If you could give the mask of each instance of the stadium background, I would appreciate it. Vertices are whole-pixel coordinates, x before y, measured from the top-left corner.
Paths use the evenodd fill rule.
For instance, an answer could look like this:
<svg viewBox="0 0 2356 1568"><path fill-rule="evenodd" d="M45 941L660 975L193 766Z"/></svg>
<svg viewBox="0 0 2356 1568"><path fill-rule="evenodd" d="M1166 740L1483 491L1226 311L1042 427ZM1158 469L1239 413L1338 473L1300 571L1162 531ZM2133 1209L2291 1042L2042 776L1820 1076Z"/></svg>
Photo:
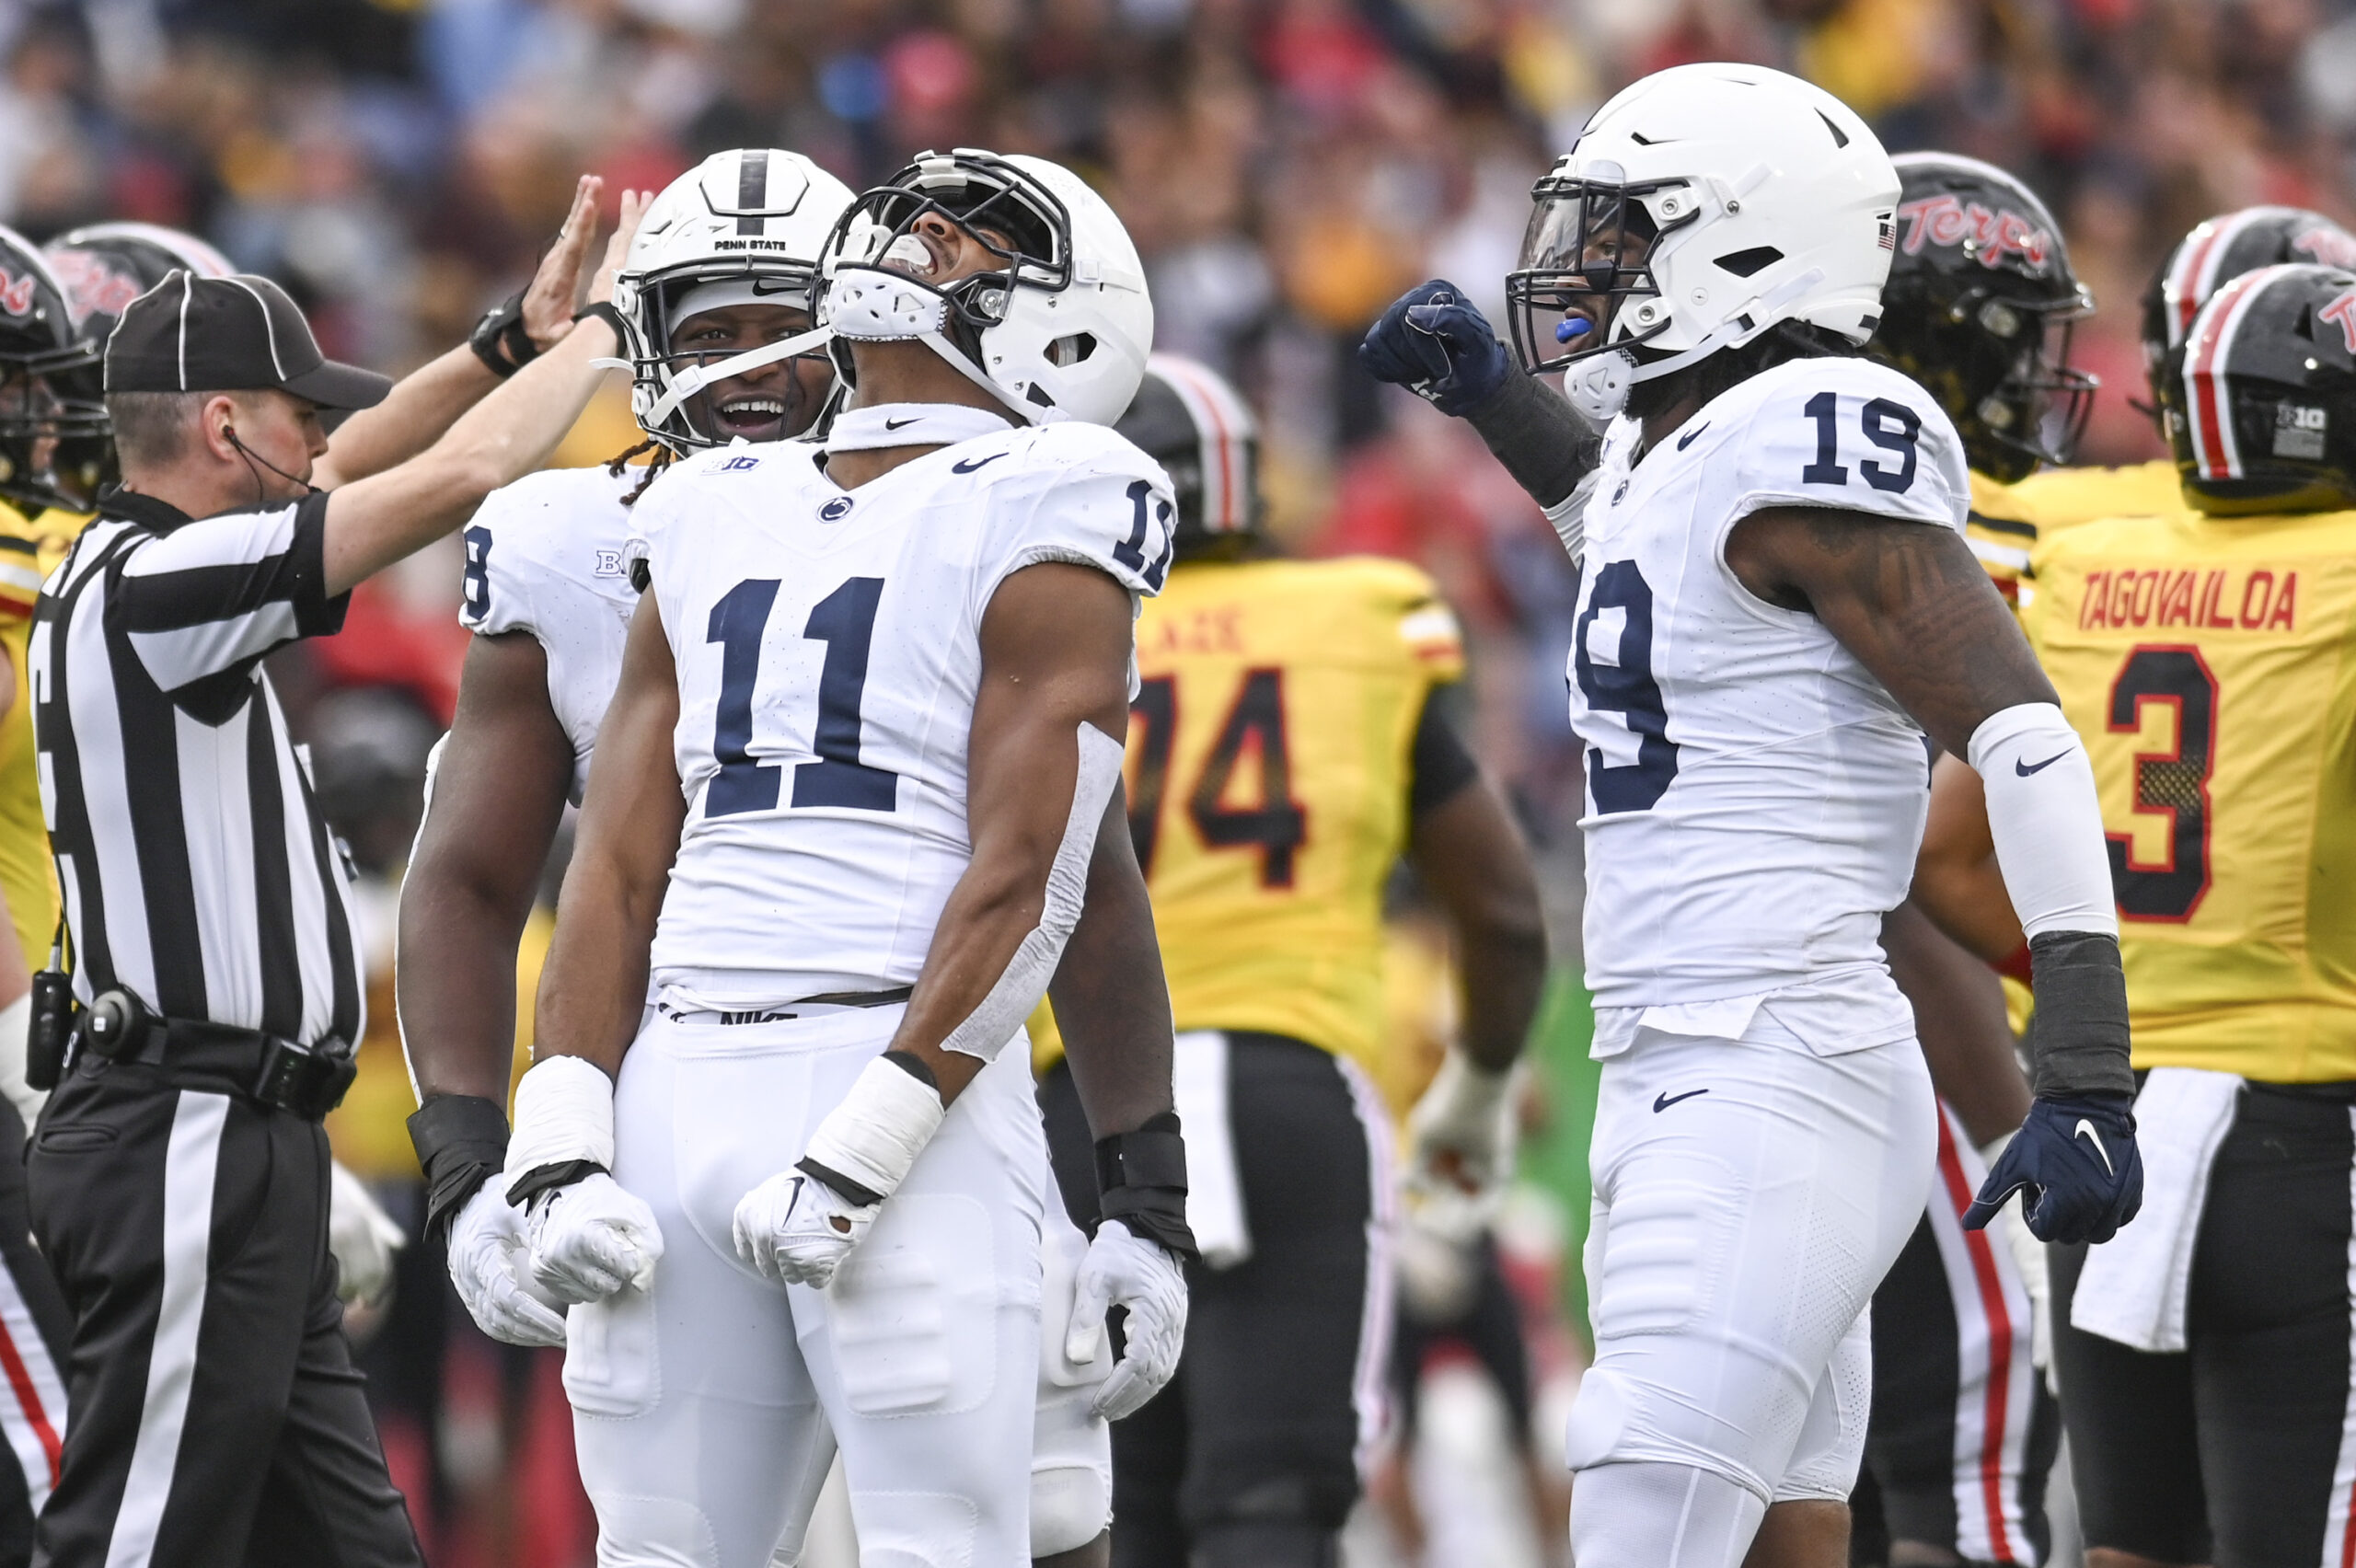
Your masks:
<svg viewBox="0 0 2356 1568"><path fill-rule="evenodd" d="M1472 660L1477 750L1511 791L1540 848L1562 974L1544 1017L1529 1193L1506 1228L1518 1284L1562 1310L1534 1332L1559 1397L1576 1355L1576 1246L1585 1209L1586 1001L1576 986L1576 765L1559 686L1573 583L1549 529L1465 429L1365 378L1350 351L1381 305L1424 276L1449 275L1494 310L1527 213L1527 188L1603 96L1644 72L1693 59L1762 60L1811 76L1871 118L1892 150L1932 145L1987 158L2026 176L2059 213L2100 314L2078 330L2076 361L2105 377L2083 455L2118 463L2158 450L2142 415L2135 304L2166 246L2205 214L2263 200L2356 216L2356 3L2346 0L110 0L44 6L0 0L0 218L39 239L98 218L142 219L192 229L296 294L329 353L399 373L462 337L479 312L520 284L584 167L618 188L659 186L710 150L756 144L801 148L860 188L923 145L979 144L1071 162L1109 194L1141 248L1156 295L1160 341L1232 373L1265 412L1274 528L1297 550L1398 554L1433 571L1463 618ZM340 1149L412 1224L417 1210L390 998L390 910L428 748L450 713L465 638L453 618L459 571L445 548L366 586L341 637L294 651L276 673L316 751L321 786L370 878L376 974L366 1075L333 1127ZM591 1555L551 1355L503 1351L473 1332L429 1258L412 1248L390 1309L359 1322L393 1460L438 1564L573 1568ZM1401 925L1398 1092L1445 1027L1442 974L1413 918ZM583 421L561 460L596 462L631 444L626 401L615 394ZM1430 1561L1501 1562L1495 1548L1439 1532Z"/></svg>

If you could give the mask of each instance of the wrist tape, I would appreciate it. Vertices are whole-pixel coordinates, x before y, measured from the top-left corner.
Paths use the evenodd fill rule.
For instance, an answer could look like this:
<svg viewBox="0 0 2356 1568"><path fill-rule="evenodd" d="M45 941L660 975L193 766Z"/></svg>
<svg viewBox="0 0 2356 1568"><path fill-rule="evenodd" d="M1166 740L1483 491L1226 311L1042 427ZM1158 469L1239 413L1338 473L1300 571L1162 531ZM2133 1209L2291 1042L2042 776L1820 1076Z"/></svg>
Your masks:
<svg viewBox="0 0 2356 1568"><path fill-rule="evenodd" d="M542 1059L525 1074L516 1090L514 1126L504 1169L509 1204L524 1207L538 1193L611 1169L614 1158L613 1081L595 1064L578 1056L558 1055Z"/></svg>
<svg viewBox="0 0 2356 1568"><path fill-rule="evenodd" d="M2134 1096L2127 997L2119 944L2108 933L2047 932L2032 938L2029 945L2035 1005L2027 1037L2032 1090L2040 1099L2087 1095Z"/></svg>
<svg viewBox="0 0 2356 1568"><path fill-rule="evenodd" d="M1987 816L2004 881L2026 935L2032 939L2048 931L2117 933L2118 925L2104 830L2089 758L2057 705L2039 702L2015 705L1987 718L1969 741L1968 762L1984 781Z"/></svg>
<svg viewBox="0 0 2356 1568"><path fill-rule="evenodd" d="M510 1136L505 1112L496 1101L480 1097L443 1093L431 1098L406 1122L429 1189L424 1230L428 1236L446 1235L447 1224L490 1178L503 1170Z"/></svg>
<svg viewBox="0 0 2356 1568"><path fill-rule="evenodd" d="M1100 1197L1100 1221L1120 1220L1134 1235L1155 1241L1184 1261L1195 1261L1200 1254L1185 1216L1187 1184L1184 1145L1176 1112L1163 1112L1147 1120L1138 1130L1100 1139L1093 1145Z"/></svg>
<svg viewBox="0 0 2356 1568"><path fill-rule="evenodd" d="M821 1122L797 1168L854 1203L872 1205L892 1195L946 1116L939 1092L893 1061L881 1056L868 1062L846 1096Z"/></svg>

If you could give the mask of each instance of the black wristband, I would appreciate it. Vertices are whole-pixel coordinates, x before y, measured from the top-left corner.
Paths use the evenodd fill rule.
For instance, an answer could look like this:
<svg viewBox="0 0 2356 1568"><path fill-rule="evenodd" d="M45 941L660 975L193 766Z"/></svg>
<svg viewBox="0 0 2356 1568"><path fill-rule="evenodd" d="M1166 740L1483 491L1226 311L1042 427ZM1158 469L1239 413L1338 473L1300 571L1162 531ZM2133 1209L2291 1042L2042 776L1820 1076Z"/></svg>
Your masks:
<svg viewBox="0 0 2356 1568"><path fill-rule="evenodd" d="M1134 1233L1155 1241L1184 1261L1195 1261L1199 1252L1184 1215L1187 1186L1184 1148L1179 1118L1174 1112L1163 1112L1149 1119L1136 1130L1096 1140L1094 1147L1100 1198L1100 1221L1120 1220Z"/></svg>
<svg viewBox="0 0 2356 1568"><path fill-rule="evenodd" d="M608 1173L606 1166L592 1160L580 1159L539 1166L523 1173L509 1188L505 1197L512 1206L525 1208L541 1193L575 1183L592 1175Z"/></svg>
<svg viewBox="0 0 2356 1568"><path fill-rule="evenodd" d="M2116 938L2099 933L2046 932L2028 942L2035 1006L2027 1035L2033 1092L2040 1098L2079 1095L2134 1095L2127 997L2119 950Z"/></svg>
<svg viewBox="0 0 2356 1568"><path fill-rule="evenodd" d="M848 1201L861 1206L872 1206L884 1201L884 1195L808 1157L797 1161L794 1168L811 1179L824 1185Z"/></svg>
<svg viewBox="0 0 2356 1568"><path fill-rule="evenodd" d="M524 326L522 306L524 295L521 290L501 305L485 313L469 336L469 347L493 374L504 379L537 356L539 350Z"/></svg>
<svg viewBox="0 0 2356 1568"><path fill-rule="evenodd" d="M1492 453L1520 487L1543 507L1553 508L1571 495L1580 480L1600 463L1601 437L1564 398L1515 369L1487 401L1464 416Z"/></svg>
<svg viewBox="0 0 2356 1568"><path fill-rule="evenodd" d="M503 1169L510 1131L503 1109L494 1101L476 1096L444 1094L431 1097L406 1122L429 1189L425 1229L429 1237L446 1237L448 1222L489 1179Z"/></svg>
<svg viewBox="0 0 2356 1568"><path fill-rule="evenodd" d="M573 315L572 319L576 323L593 317L606 321L615 334L618 344L627 343L623 319L617 307L607 301L592 301L584 306Z"/></svg>

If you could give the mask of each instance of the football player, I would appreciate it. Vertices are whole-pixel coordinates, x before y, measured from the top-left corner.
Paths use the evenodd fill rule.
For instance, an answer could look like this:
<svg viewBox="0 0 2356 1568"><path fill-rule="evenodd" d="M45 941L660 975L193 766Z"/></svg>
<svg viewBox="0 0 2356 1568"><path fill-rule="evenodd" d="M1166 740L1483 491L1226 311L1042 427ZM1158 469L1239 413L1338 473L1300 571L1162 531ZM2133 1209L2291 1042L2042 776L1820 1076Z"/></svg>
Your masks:
<svg viewBox="0 0 2356 1568"><path fill-rule="evenodd" d="M2057 1409L2038 1373L2046 1284L2042 1251L2008 1210L1998 1235L1963 1230L1960 1219L2002 1142L2018 1126L2027 1102L1996 976L1909 908L1900 908L1884 933L1894 974L1911 999L1941 1105L1938 1175L1928 1211L1874 1298L1874 1403L1865 1456L1893 1556L1901 1562L2039 1562L2050 1540L2043 1501L2061 1432ZM1900 231L1870 355L1911 375L1937 399L1962 438L1972 498L1966 539L2008 600L2027 560L2008 501L2012 488L2044 465L2070 462L2096 384L2069 364L2069 328L2094 306L2072 269L2061 230L2041 201L2015 178L1981 161L1942 153L1910 153L1892 159L1900 178Z"/></svg>
<svg viewBox="0 0 2356 1568"><path fill-rule="evenodd" d="M2263 268L2228 281L2184 331L2172 429L2185 510L2091 523L2038 543L2027 631L2095 758L2142 1084L2136 1111L2156 1150L2147 1215L2117 1243L2055 1249L2057 1357L2089 1561L2110 1564L2341 1562L2350 1535L2350 1190L2356 1169L2356 933L2345 888L2356 867L2356 745L2350 724L2356 662L2356 273L2304 263ZM2020 929L2003 886L1988 872L1986 812L1968 775L1940 774L1916 894L1927 912L1993 961L2017 950Z"/></svg>
<svg viewBox="0 0 2356 1568"><path fill-rule="evenodd" d="M620 672L623 641L639 591L624 564L631 506L668 462L721 445L791 438L811 427L834 386L833 367L820 348L715 377L723 362L805 333L819 250L852 193L806 157L779 148L716 153L653 202L615 294L633 366L633 404L653 447L655 473L626 467L544 471L494 494L469 526L462 620L474 633L452 732L439 751L425 818L402 888L400 988L405 1042L422 1104L411 1129L432 1191L430 1226L447 1225L452 1278L479 1328L508 1343L554 1345L564 1343L563 1304L545 1297L523 1267L523 1221L495 1178L504 1159L518 946L566 800L579 801L601 722ZM1059 1290L1050 1288L1034 1468L1033 1550L1045 1560L1087 1546L1102 1536L1110 1505L1109 1433L1089 1406L1097 1380L1056 1359L1072 1268L1086 1241L1067 1225L1050 1233ZM671 396L696 371L695 390Z"/></svg>
<svg viewBox="0 0 2356 1568"><path fill-rule="evenodd" d="M1518 390L1496 335L1442 283L1425 284L1393 306L1368 340L1369 366L1469 417L1543 502L1583 569L1570 669L1573 721L1588 745L1586 956L1603 1072L1592 1158L1596 1199L1587 1258L1598 1354L1569 1423L1573 1553L1584 1562L1730 1566L1745 1560L1829 1568L1847 1561L1848 1509L1866 1424L1869 1297L1919 1221L1934 1169L1937 1118L1911 1016L1878 945L1883 917L1903 899L1921 827L1923 732L1986 776L2005 880L2027 910L2044 1022L2033 1039L2035 1102L1975 1205L2031 1187L2030 1227L2042 1238L2108 1238L2140 1201L2123 990L2089 766L2010 616L1963 539L1968 469L1959 435L1921 386L1854 353L1879 325L1901 183L1866 124L1820 89L1763 68L1707 63L1657 73L1607 102L1545 179L1507 299L1524 369L1562 374L1578 412L1611 421L1580 490L1554 488L1592 452L1539 389Z"/></svg>
<svg viewBox="0 0 2356 1568"><path fill-rule="evenodd" d="M1387 559L1284 561L1260 553L1257 429L1235 389L1199 363L1158 354L1119 429L1166 467L1176 497L1175 566L1138 625L1140 688L1131 712L1127 824L1153 900L1177 1031L1175 1080L1190 1142L1189 1219L1205 1257L1189 1267L1189 1332L1176 1382L1114 1432L1114 1562L1122 1568L1330 1568L1380 1421L1392 1287L1384 1239L1392 1179L1388 1117L1362 1066L1378 1050L1381 1021L1382 886L1403 852L1453 919L1463 972L1463 1038L1414 1119L1415 1182L1447 1200L1493 1202L1510 1172L1516 1065L1542 986L1546 956L1539 903L1519 830L1456 734L1444 698L1463 670L1457 625L1423 571ZM1096 1199L1088 1123L1072 1071L1047 1040L1041 1095L1063 1189L1084 1223Z"/></svg>
<svg viewBox="0 0 2356 1568"><path fill-rule="evenodd" d="M502 1182L528 1214L529 1269L571 1310L567 1375L581 1464L609 1562L760 1567L803 1527L833 1435L865 1552L1006 1568L1026 1559L1046 1161L1023 1051L1005 1052L1069 949L1057 999L1076 1030L1119 1034L1138 1072L1084 1074L1104 1216L1080 1270L1068 1351L1083 1366L1100 1356L1106 1308L1127 1309L1126 1350L1095 1399L1100 1413L1121 1415L1167 1380L1184 1330L1184 1157L1168 1090L1169 1018L1148 905L1118 806L1137 599L1161 588L1173 507L1160 467L1108 429L1136 390L1152 326L1140 263L1112 210L1067 169L964 148L925 156L851 206L829 239L814 306L853 395L823 441L717 449L677 466L634 511L651 584L635 611L538 1000L536 1062L520 1085Z"/></svg>

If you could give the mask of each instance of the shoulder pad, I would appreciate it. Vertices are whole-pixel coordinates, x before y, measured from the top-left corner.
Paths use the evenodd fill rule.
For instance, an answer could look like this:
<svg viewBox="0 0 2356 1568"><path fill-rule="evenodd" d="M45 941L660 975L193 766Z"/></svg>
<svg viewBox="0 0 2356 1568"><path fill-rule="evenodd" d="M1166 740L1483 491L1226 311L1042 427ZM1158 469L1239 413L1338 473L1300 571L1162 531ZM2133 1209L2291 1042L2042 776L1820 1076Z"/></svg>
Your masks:
<svg viewBox="0 0 2356 1568"><path fill-rule="evenodd" d="M642 476L634 469L617 477L599 467L542 470L491 493L461 535L466 555L459 619L468 630L487 634L537 629L553 617L572 613L583 594L595 596L594 579L623 573L622 548L631 523L622 499Z"/></svg>
<svg viewBox="0 0 2356 1568"><path fill-rule="evenodd" d="M1707 482L1727 496L1729 519L1774 505L1830 508L1961 527L1969 509L1969 477L1959 436L1932 395L1900 372L1862 358L1825 357L1789 362L1762 372L1716 398L1681 430L1675 444L1697 447L1691 456L1706 462L1717 477Z"/></svg>

